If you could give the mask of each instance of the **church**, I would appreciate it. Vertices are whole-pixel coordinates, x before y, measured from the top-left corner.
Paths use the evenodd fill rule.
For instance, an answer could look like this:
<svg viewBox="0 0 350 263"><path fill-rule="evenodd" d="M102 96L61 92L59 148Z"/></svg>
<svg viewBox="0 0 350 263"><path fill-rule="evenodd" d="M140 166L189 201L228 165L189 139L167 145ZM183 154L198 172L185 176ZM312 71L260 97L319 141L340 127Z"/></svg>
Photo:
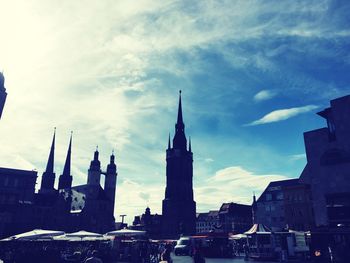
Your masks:
<svg viewBox="0 0 350 263"><path fill-rule="evenodd" d="M101 170L101 164L99 160L99 151L96 149L87 174L87 183L82 185L72 186L73 177L71 174L71 165L72 135L71 135L64 167L62 174L59 177L57 190L55 186L56 175L54 170L55 144L56 130L54 134L45 171L42 176L40 189L35 194L35 186L37 179L37 172L8 168L0 168L0 238L6 237L35 229L40 229L61 230L67 232L72 232L83 230L101 233L105 233L115 229L114 207L115 201L117 177L117 168L114 153L111 154L110 161L105 170ZM104 187L100 184L101 176L105 176Z"/></svg>
<svg viewBox="0 0 350 263"><path fill-rule="evenodd" d="M72 136L71 136L63 172L59 177L58 185L58 189L54 189L55 181L54 162L55 140L55 132L54 134L46 169L42 176L41 187L35 197L35 207L43 212L38 214L47 214L44 218L39 216L39 223L37 227L51 229L58 229L66 231L74 231L83 230L101 233L105 233L114 229L114 209L117 178L117 170L114 153L110 157L110 162L107 166L105 171L101 170L98 148L94 153L93 159L88 170L87 183L83 185L72 186L73 178L71 174L71 160ZM101 175L105 176L104 188L100 186Z"/></svg>

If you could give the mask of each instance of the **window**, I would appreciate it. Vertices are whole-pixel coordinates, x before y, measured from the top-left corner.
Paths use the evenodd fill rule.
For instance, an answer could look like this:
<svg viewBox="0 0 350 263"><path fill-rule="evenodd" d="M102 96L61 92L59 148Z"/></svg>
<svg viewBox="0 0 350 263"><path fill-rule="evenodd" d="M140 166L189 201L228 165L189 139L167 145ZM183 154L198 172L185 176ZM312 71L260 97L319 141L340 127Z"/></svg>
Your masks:
<svg viewBox="0 0 350 263"><path fill-rule="evenodd" d="M272 195L270 194L266 194L266 201L271 201L272 199Z"/></svg>
<svg viewBox="0 0 350 263"><path fill-rule="evenodd" d="M279 192L276 197L277 200L283 200L283 193L281 192Z"/></svg>

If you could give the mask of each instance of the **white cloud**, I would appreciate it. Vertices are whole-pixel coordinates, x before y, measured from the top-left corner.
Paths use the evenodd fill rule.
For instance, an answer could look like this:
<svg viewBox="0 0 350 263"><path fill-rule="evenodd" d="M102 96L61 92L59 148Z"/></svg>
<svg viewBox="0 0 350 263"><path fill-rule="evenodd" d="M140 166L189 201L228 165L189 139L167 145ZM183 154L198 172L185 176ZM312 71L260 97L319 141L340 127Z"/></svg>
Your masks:
<svg viewBox="0 0 350 263"><path fill-rule="evenodd" d="M198 185L195 189L197 205L198 211L205 211L209 209L218 209L223 202L234 202L246 204L251 204L253 191L254 191L258 197L271 181L285 180L290 178L283 175L273 174L256 174L240 166L232 166L218 171L203 183L198 183Z"/></svg>
<svg viewBox="0 0 350 263"><path fill-rule="evenodd" d="M306 160L306 154L304 153L300 154L298 154L292 155L290 156L290 160L293 161Z"/></svg>
<svg viewBox="0 0 350 263"><path fill-rule="evenodd" d="M205 181L197 182L194 186L195 200L197 204L197 211L205 211L219 209L223 202L235 202L245 204L251 204L253 191L254 191L258 197L271 181L291 179L283 175L273 174L256 174L239 166L232 166L218 171L212 176ZM151 209L152 213L162 214L162 200L164 199L165 183L145 184L128 179L118 183L116 205L116 219L121 214L127 214L127 222L131 223L134 215L142 214L148 205Z"/></svg>
<svg viewBox="0 0 350 263"><path fill-rule="evenodd" d="M262 101L270 99L277 95L277 92L273 90L261 90L261 91L254 95L254 100L257 101Z"/></svg>
<svg viewBox="0 0 350 263"><path fill-rule="evenodd" d="M262 117L262 118L252 122L247 126L251 126L269 123L285 120L298 115L304 113L311 111L318 108L318 106L314 105L306 105L308 106L299 107L284 109L276 110L269 113Z"/></svg>

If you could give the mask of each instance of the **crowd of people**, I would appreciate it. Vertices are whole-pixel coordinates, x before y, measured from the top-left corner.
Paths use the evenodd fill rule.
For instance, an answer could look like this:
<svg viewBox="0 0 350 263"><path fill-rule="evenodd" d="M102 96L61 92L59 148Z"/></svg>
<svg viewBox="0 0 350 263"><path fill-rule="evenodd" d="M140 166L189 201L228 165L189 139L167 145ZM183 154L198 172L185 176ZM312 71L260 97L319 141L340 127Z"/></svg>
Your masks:
<svg viewBox="0 0 350 263"><path fill-rule="evenodd" d="M70 242L48 241L21 241L3 242L0 246L0 262L9 263L22 263L26 262L47 263L47 262L54 263L103 263L125 262L146 263L172 263L171 253L173 250L173 243L153 242L146 240L116 240L113 242L102 242L98 241L92 242ZM196 263L201 263L205 262L200 249L196 248L193 252L193 261Z"/></svg>

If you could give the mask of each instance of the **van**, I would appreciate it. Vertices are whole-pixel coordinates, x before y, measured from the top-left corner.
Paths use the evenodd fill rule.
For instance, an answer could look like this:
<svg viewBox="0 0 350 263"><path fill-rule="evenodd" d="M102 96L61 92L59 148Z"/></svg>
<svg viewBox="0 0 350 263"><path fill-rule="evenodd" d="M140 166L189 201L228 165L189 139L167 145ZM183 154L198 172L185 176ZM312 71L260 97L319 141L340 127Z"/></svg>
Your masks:
<svg viewBox="0 0 350 263"><path fill-rule="evenodd" d="M174 249L174 253L176 256L181 255L191 255L192 246L191 245L191 241L190 237L181 237L177 242L175 247Z"/></svg>

